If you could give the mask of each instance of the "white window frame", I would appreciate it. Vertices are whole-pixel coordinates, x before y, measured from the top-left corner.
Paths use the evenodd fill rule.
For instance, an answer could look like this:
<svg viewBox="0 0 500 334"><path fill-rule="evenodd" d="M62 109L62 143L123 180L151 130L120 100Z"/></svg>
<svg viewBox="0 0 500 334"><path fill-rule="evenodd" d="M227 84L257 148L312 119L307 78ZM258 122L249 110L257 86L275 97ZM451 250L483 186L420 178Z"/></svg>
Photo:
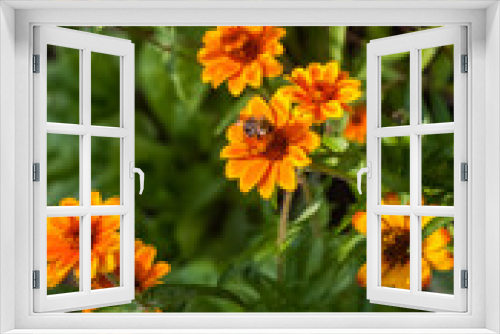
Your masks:
<svg viewBox="0 0 500 334"><path fill-rule="evenodd" d="M16 329L15 333L32 333L39 329L64 329L65 334L80 329L112 329L150 328L172 333L187 329L192 333L235 333L239 332L282 333L345 333L347 329L358 328L360 333L414 333L417 328L423 333L492 333L500 331L500 288L498 284L500 276L500 231L498 222L500 218L500 175L498 168L500 161L499 109L500 105L500 13L497 3L492 1L388 1L352 2L344 1L318 2L314 1L274 2L228 2L206 1L201 2L95 1L84 2L4 1L0 6L0 131L0 290L0 331ZM69 25L148 25L339 25L345 26L388 25L428 26L457 24L468 25L469 35L470 75L468 79L469 90L468 141L470 158L468 192L470 199L468 206L470 243L468 247L469 288L467 313L422 313L306 314L294 313L272 314L33 314L31 274L30 246L32 242L32 184L30 180L32 148L32 106L29 101L32 91L31 63L32 27L38 24ZM489 258L487 267L484 259L487 253Z"/></svg>
<svg viewBox="0 0 500 334"><path fill-rule="evenodd" d="M34 145L33 150L34 162L39 164L39 181L33 184L34 217L33 221L34 239L34 270L39 270L39 288L34 290L34 312L71 311L127 303L134 299L135 283L134 237L135 233L135 198L133 172L135 144L134 81L135 64L134 45L128 40L57 27L43 26L34 26L34 54L39 55L39 72L33 75ZM47 217L79 217L79 259L79 292L47 295ZM79 74L80 97L79 106L79 124L73 124L47 122L47 82L51 79L47 74L47 45L51 45L78 50L80 59ZM49 167L47 160L47 134L77 135L79 139L79 206L47 206L47 171ZM92 216L107 216L116 215L120 216L120 261L119 286L105 289L91 290L91 222ZM119 125L115 127L92 125L91 114L91 52L113 55L119 59L120 110L116 110L120 120ZM92 181L91 160L91 139L106 137L120 140L120 181L120 205L91 205L91 185Z"/></svg>
<svg viewBox="0 0 500 334"><path fill-rule="evenodd" d="M398 306L411 305L411 308L433 311L454 311L463 312L467 310L467 290L461 287L461 270L467 270L467 182L461 180L461 163L467 163L467 77L469 73L462 73L462 55L467 55L466 27L457 25L432 29L373 40L367 46L367 163L371 168L371 176L367 181L367 295L370 302ZM421 291L422 258L422 239L421 216L454 217L454 263L453 294L443 294ZM422 77L421 50L447 45L453 45L454 111L454 122L422 124ZM425 206L422 201L422 173L423 167L421 139L423 135L446 134L454 134L452 144L454 149L452 177L453 181L454 206ZM401 215L408 216L410 221L410 286L408 290L384 287L381 282L382 272L381 259L382 243L381 215ZM381 118L382 110L381 76L383 71L381 59L385 55L399 54L409 52L409 93L410 97L409 124L401 126L382 126ZM381 167L382 154L381 141L383 137L400 137L405 136L410 139L410 171L409 175L410 201L409 205L382 205L382 196L381 182L383 177Z"/></svg>

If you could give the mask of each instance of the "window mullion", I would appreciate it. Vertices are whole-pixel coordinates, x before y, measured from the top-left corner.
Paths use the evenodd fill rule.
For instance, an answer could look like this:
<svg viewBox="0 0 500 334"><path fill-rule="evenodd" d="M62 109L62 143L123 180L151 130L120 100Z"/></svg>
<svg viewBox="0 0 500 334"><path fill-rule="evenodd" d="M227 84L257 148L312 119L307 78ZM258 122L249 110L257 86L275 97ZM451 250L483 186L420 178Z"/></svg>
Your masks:
<svg viewBox="0 0 500 334"><path fill-rule="evenodd" d="M455 213L455 208L452 206L436 206L398 205L374 205L373 208L373 213L380 215L401 215L408 216L413 213L419 216L451 217L454 217Z"/></svg>
<svg viewBox="0 0 500 334"><path fill-rule="evenodd" d="M80 240L82 240L81 248L80 275L80 279L83 283L83 287L82 291L90 293L91 289L91 239L92 235L91 224L91 215L89 210L82 220L83 226L80 231ZM91 55L90 49L86 48L82 51L81 81L81 109L82 125L89 128L91 124ZM88 132L81 137L82 142L81 159L80 159L82 174L81 180L82 198L83 205L90 208L91 202L91 134Z"/></svg>
<svg viewBox="0 0 500 334"><path fill-rule="evenodd" d="M454 122L447 122L443 123L420 124L413 126L412 128L412 132L419 135L426 135L441 134L454 133L454 131L455 127ZM419 96L421 96L421 92L420 91ZM421 116L419 116L419 119L421 119ZM421 113L418 114L421 115Z"/></svg>
<svg viewBox="0 0 500 334"><path fill-rule="evenodd" d="M420 204L420 171L421 167L420 156L420 137L413 130L418 126L420 113L419 109L420 83L419 49L412 49L410 52L410 126L412 129L410 136L410 205L412 208ZM410 290L412 294L417 292L420 288L419 279L420 275L419 271L420 265L420 232L419 218L412 209L410 216Z"/></svg>
<svg viewBox="0 0 500 334"><path fill-rule="evenodd" d="M47 217L80 217L85 215L89 213L95 216L102 216L123 215L129 213L131 210L130 206L118 205L98 205L94 206L50 206L46 208Z"/></svg>

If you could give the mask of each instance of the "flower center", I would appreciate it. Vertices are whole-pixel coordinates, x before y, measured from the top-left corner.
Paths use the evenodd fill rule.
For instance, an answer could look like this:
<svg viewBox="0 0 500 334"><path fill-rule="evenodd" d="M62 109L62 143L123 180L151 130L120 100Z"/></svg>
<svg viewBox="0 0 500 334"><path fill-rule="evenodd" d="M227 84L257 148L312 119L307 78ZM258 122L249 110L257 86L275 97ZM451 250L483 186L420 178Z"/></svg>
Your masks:
<svg viewBox="0 0 500 334"><path fill-rule="evenodd" d="M284 131L276 130L272 135L264 153L266 157L270 160L282 160L287 153L289 142L287 136L282 132Z"/></svg>
<svg viewBox="0 0 500 334"><path fill-rule="evenodd" d="M354 113L351 119L351 122L356 125L360 125L363 121L362 115L359 113Z"/></svg>
<svg viewBox="0 0 500 334"><path fill-rule="evenodd" d="M245 41L242 46L233 50L229 51L229 56L234 60L241 63L250 63L257 59L258 55L262 53L261 50L261 45L257 39L252 37L248 37Z"/></svg>
<svg viewBox="0 0 500 334"><path fill-rule="evenodd" d="M410 259L410 235L409 230L400 230L396 231L391 231L383 234L383 257L386 262L390 264L391 268L397 265L404 265L409 263Z"/></svg>
<svg viewBox="0 0 500 334"><path fill-rule="evenodd" d="M68 230L66 235L69 240L72 240L71 244L70 244L72 249L74 249L78 250L79 248L79 225L78 220L77 222L72 224L71 226Z"/></svg>
<svg viewBox="0 0 500 334"><path fill-rule="evenodd" d="M313 94L313 98L314 102L321 102L328 101L330 100L335 99L336 93L337 90L335 86L328 82L318 81L314 83Z"/></svg>

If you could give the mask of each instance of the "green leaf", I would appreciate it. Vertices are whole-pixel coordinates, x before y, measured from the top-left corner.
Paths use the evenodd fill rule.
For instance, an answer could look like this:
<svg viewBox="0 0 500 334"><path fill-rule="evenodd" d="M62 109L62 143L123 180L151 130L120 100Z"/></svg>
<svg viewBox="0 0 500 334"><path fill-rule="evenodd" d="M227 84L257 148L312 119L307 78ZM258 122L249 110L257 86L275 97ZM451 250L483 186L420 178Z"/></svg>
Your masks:
<svg viewBox="0 0 500 334"><path fill-rule="evenodd" d="M171 66L174 85L178 97L185 105L190 113L198 110L210 87L209 85L202 82L202 66L198 63L196 55L199 49L202 45L201 40L206 28L200 27L191 27L187 29L182 29L176 28L175 33L174 46L174 50L172 54Z"/></svg>
<svg viewBox="0 0 500 334"><path fill-rule="evenodd" d="M345 261L349 256L352 252L358 243L362 241L366 238L366 236L361 234L357 234L352 237L351 237L342 245L338 251L339 262L340 261Z"/></svg>
<svg viewBox="0 0 500 334"><path fill-rule="evenodd" d="M316 213L319 209L321 205L322 204L318 201L319 202L315 202L305 209L299 217L291 223L292 225L299 224L303 222L307 219L309 218Z"/></svg>
<svg viewBox="0 0 500 334"><path fill-rule="evenodd" d="M206 95L209 89L209 85L202 82L201 79L201 66L190 59L186 59L184 56L175 54L172 58L172 77L175 89L178 97L184 104L191 113L198 109L203 99Z"/></svg>
<svg viewBox="0 0 500 334"><path fill-rule="evenodd" d="M426 69L427 67L434 57L438 49L439 48L427 48L421 50L421 58L422 70Z"/></svg>
<svg viewBox="0 0 500 334"><path fill-rule="evenodd" d="M251 98L251 94L246 94L237 100L237 102L230 107L228 112L224 116L217 126L214 132L215 136L220 136L226 129L231 124L235 122L238 118L240 112L245 106Z"/></svg>
<svg viewBox="0 0 500 334"><path fill-rule="evenodd" d="M349 142L343 137L328 137L324 136L322 140L323 144L327 146L329 148L334 152L343 152L347 150L349 146Z"/></svg>
<svg viewBox="0 0 500 334"><path fill-rule="evenodd" d="M321 202L317 201L319 202L315 202L305 209L298 218L289 224L286 235L285 242L279 246L279 252L284 252L290 245L298 236L302 231L305 225L304 223L315 214L319 210L321 206Z"/></svg>

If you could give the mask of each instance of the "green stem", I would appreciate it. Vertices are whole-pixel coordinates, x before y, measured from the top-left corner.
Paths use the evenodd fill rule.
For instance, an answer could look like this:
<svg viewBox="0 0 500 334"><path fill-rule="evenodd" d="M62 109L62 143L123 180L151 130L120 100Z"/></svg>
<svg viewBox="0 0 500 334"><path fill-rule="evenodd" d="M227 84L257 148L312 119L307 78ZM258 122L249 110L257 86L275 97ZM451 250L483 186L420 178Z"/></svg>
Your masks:
<svg viewBox="0 0 500 334"><path fill-rule="evenodd" d="M286 230L287 222L291 204L291 201L293 196L293 192L285 191L285 198L283 203L281 215L278 228L278 232L277 245L278 249L277 258L277 278L278 282L283 282L284 272L285 268L284 267L285 253L279 251L286 240Z"/></svg>

